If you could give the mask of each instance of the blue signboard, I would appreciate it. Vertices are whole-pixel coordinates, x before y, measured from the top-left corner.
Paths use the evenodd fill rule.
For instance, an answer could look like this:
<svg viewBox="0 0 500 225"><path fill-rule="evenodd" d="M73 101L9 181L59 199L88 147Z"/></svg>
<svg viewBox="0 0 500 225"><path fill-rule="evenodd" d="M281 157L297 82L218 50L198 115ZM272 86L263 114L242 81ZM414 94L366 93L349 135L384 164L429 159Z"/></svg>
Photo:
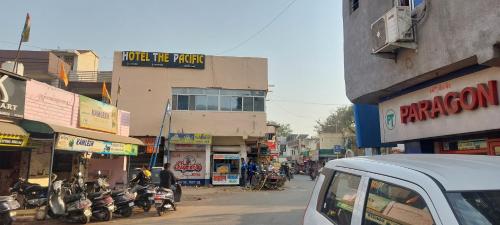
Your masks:
<svg viewBox="0 0 500 225"><path fill-rule="evenodd" d="M334 148L334 153L337 154L341 154L343 149L345 149L343 147L339 145L335 145Z"/></svg>

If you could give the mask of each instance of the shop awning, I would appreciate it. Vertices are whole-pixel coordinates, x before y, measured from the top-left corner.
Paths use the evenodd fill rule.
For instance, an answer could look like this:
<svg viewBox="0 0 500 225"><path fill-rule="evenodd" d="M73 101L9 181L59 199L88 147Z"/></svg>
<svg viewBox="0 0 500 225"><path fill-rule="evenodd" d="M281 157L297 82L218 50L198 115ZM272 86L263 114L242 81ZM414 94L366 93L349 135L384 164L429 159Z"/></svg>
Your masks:
<svg viewBox="0 0 500 225"><path fill-rule="evenodd" d="M11 123L4 122L0 122L0 134L4 135L23 136L28 136L28 133L21 127L15 124Z"/></svg>
<svg viewBox="0 0 500 225"><path fill-rule="evenodd" d="M29 135L23 128L16 124L12 123L4 122L0 122L0 146L21 147L25 147L27 144L28 139Z"/></svg>
<svg viewBox="0 0 500 225"><path fill-rule="evenodd" d="M123 136L101 132L86 130L75 128L66 127L53 124L49 124L41 122L35 121L25 120L21 122L22 129L23 127L27 132L32 133L50 134L59 133L67 134L76 136L98 140L119 143L139 145L144 146L145 144L140 140L135 138Z"/></svg>

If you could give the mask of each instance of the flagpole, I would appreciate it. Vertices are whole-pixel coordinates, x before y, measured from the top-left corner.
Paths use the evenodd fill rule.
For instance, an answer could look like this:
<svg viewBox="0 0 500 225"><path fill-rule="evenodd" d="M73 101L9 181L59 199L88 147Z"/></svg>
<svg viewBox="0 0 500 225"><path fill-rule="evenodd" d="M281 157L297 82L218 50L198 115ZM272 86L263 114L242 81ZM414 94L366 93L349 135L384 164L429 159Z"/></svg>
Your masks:
<svg viewBox="0 0 500 225"><path fill-rule="evenodd" d="M14 61L14 67L12 72L18 73L18 62L20 54L20 49L23 41L24 42L28 42L30 29L30 20L29 13L27 13L26 19L24 24L23 31L22 31L18 47L15 60Z"/></svg>
<svg viewBox="0 0 500 225"><path fill-rule="evenodd" d="M20 53L20 49L22 44L23 37L23 33L22 32L18 47L16 55L14 62L14 71L12 72L18 73L18 61Z"/></svg>

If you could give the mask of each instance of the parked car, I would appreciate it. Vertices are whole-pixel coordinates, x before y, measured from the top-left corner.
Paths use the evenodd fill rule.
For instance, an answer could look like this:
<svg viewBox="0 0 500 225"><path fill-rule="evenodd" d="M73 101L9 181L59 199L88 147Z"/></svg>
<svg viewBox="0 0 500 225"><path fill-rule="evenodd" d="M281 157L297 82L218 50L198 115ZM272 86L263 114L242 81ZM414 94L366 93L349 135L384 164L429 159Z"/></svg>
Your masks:
<svg viewBox="0 0 500 225"><path fill-rule="evenodd" d="M380 224L457 225L463 225L500 224L500 180L497 175L500 170L500 157L490 156L468 155L399 154L393 155L366 157L359 157L336 160L328 162L318 178L304 216L303 224L308 225L376 225Z"/></svg>

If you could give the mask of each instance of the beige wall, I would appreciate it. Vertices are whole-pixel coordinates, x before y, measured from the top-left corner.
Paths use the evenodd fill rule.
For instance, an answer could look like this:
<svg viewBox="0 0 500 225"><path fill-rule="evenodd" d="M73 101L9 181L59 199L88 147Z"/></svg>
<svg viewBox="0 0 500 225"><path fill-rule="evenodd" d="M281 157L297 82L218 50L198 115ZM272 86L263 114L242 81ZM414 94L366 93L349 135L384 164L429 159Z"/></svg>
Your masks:
<svg viewBox="0 0 500 225"><path fill-rule="evenodd" d="M268 84L267 59L257 58L206 56L205 69L201 70L193 69L158 68L144 67L125 67L121 65L121 52L115 52L114 57L113 73L111 94L113 104L118 100L118 107L131 112L131 135L135 136L152 135L158 135L160 125L166 103L171 97L172 87L189 87L262 90L267 90ZM199 133L208 133L214 136L263 136L266 131L266 112L218 112L196 111L174 111L172 117L172 132ZM118 82L121 88L120 95L117 95Z"/></svg>
<svg viewBox="0 0 500 225"><path fill-rule="evenodd" d="M90 52L85 52L78 55L76 61L76 65L75 70L78 71L98 71L99 63L99 59L94 53L89 51Z"/></svg>
<svg viewBox="0 0 500 225"><path fill-rule="evenodd" d="M335 145L339 145L344 146L344 141L341 133L321 133L320 135L319 133L320 145L320 149L332 149Z"/></svg>

